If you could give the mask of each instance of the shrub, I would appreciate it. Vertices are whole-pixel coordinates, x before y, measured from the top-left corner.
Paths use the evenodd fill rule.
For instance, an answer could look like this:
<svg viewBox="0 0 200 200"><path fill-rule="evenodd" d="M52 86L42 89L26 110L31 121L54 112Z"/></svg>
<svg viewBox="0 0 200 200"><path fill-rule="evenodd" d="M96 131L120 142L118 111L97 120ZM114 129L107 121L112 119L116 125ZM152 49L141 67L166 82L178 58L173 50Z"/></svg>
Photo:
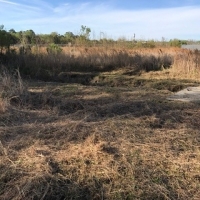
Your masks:
<svg viewBox="0 0 200 200"><path fill-rule="evenodd" d="M51 44L46 48L48 49L46 49L48 54L55 54L56 55L61 53L62 52L62 48L58 45L53 43Z"/></svg>
<svg viewBox="0 0 200 200"><path fill-rule="evenodd" d="M171 40L169 41L170 45L170 46L175 47L181 47L181 43L182 44L180 40L176 39Z"/></svg>

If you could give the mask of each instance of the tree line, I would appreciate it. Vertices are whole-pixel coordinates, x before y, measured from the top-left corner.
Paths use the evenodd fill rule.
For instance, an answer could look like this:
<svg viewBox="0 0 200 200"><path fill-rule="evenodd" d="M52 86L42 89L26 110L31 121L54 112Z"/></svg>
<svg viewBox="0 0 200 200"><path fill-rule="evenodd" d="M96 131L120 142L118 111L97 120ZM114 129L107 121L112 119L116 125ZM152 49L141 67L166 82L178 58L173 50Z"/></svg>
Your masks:
<svg viewBox="0 0 200 200"><path fill-rule="evenodd" d="M66 32L66 33L62 35L57 33L58 32L53 32L49 34L36 34L32 29L24 31L20 31L18 32L11 28L8 32L4 29L4 25L0 25L0 43L1 53L4 48L9 51L10 45L20 44L25 45L35 45L54 44L67 44L72 43L72 44L76 41L82 42L83 43L89 40L89 38L91 30L89 27L81 25L80 33L77 35L71 32Z"/></svg>
<svg viewBox="0 0 200 200"><path fill-rule="evenodd" d="M164 40L160 41L148 40L150 41L138 41L134 39L130 41L128 41L124 38L119 38L119 39L115 41L111 39L101 38L98 40L91 40L90 37L91 30L89 27L85 26L82 25L78 34L77 35L72 32L69 31L64 33L65 34L60 34L56 32L53 32L49 34L36 34L32 29L24 31L18 31L18 32L13 29L8 30L8 31L4 29L4 25L0 25L0 50L1 54L4 49L9 52L11 44L12 45L14 45L19 44L24 46L29 45L46 45L57 44L64 45L69 44L73 45L76 44L80 45L107 44L126 44L127 47L152 47L152 48L159 45L162 46L174 46L179 47L183 44L187 44L188 42L189 41L175 39L167 41Z"/></svg>

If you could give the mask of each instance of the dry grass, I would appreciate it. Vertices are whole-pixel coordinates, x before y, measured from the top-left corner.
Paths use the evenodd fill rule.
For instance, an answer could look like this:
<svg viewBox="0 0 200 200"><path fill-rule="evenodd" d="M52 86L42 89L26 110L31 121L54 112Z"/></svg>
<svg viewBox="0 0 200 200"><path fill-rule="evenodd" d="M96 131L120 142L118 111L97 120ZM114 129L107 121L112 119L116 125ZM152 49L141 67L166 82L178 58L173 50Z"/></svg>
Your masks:
<svg viewBox="0 0 200 200"><path fill-rule="evenodd" d="M51 53L42 53L38 49L38 53L30 52L23 54L15 54L1 55L3 63L9 68L13 69L13 66L18 66L21 73L29 77L47 81L57 80L60 73L65 72L96 72L94 73L106 72L119 69L123 67L130 67L133 73L137 73L141 71L152 71L160 70L165 68L169 68L173 64L173 59L172 55L168 54L166 50L155 49L151 51L149 50L135 50L106 48L81 48L70 47L64 48L62 52L57 54Z"/></svg>
<svg viewBox="0 0 200 200"><path fill-rule="evenodd" d="M175 65L170 69L155 72L132 74L132 69L127 67L112 71L98 74L98 81L87 86L76 83L61 83L29 82L29 90L21 90L20 101L8 101L8 109L0 113L0 199L13 199L17 200L26 199L145 199L196 200L200 198L200 145L199 116L200 108L198 103L188 103L167 101L166 98L174 92L188 86L192 86L200 84L193 78L184 81L186 73L178 74L178 70L181 64L175 59ZM6 90L9 98L17 94ZM183 53L175 51L174 55L179 56ZM19 82L15 82L16 88L24 88L19 86Z"/></svg>
<svg viewBox="0 0 200 200"><path fill-rule="evenodd" d="M2 59L2 63L7 67L13 69L13 67L18 67L22 75L31 78L35 78L47 81L60 81L59 74L64 72L84 72L89 73L93 72L96 73L109 72L118 70L129 67L129 75L136 75L143 72L158 71L165 69L169 69L167 77L179 79L189 79L198 80L200 76L199 73L199 51L193 51L177 48L148 48L130 49L106 47L89 47L85 48L81 47L62 47L62 52L56 55L52 54L47 54L46 47L32 47L32 51L25 54L0 55L0 59Z"/></svg>
<svg viewBox="0 0 200 200"><path fill-rule="evenodd" d="M0 113L5 113L7 109L7 102L3 99L1 97L0 102Z"/></svg>
<svg viewBox="0 0 200 200"><path fill-rule="evenodd" d="M8 71L4 70L2 70L2 71L0 74L0 113L5 113L7 110L11 101L19 100L21 95L24 95L26 90L25 84L23 82L20 75L19 71L17 69L14 75L11 75ZM3 69L3 66L2 67Z"/></svg>

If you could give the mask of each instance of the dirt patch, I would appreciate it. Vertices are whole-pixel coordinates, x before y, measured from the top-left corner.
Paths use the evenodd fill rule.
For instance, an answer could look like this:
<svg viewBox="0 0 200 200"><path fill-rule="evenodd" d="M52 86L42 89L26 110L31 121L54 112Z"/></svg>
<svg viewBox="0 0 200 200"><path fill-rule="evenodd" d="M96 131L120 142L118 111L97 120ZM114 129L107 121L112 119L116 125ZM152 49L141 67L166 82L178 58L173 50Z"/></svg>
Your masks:
<svg viewBox="0 0 200 200"><path fill-rule="evenodd" d="M167 98L169 100L181 101L186 102L200 102L200 87L187 87L187 88L182 90Z"/></svg>

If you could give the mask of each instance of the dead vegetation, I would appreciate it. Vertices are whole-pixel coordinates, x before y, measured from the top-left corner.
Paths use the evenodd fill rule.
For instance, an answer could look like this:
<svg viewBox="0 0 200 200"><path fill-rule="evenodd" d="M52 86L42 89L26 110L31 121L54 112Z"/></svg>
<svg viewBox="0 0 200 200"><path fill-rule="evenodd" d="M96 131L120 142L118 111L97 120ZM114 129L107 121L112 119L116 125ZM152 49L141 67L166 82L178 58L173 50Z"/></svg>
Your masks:
<svg viewBox="0 0 200 200"><path fill-rule="evenodd" d="M1 75L1 82L0 125L0 199L92 199L157 199L176 200L189 199L196 200L200 198L200 144L200 133L199 128L200 108L198 103L188 103L167 101L166 97L176 91L188 86L194 86L200 83L193 76L186 80L182 71L182 77L176 69L179 65L176 59L172 68L161 71L149 72L142 71L138 74L131 74L132 68L128 67L120 68L113 71L99 73L86 85L79 82L65 83L30 81L26 88L20 77L19 73L12 77L5 73Z"/></svg>

